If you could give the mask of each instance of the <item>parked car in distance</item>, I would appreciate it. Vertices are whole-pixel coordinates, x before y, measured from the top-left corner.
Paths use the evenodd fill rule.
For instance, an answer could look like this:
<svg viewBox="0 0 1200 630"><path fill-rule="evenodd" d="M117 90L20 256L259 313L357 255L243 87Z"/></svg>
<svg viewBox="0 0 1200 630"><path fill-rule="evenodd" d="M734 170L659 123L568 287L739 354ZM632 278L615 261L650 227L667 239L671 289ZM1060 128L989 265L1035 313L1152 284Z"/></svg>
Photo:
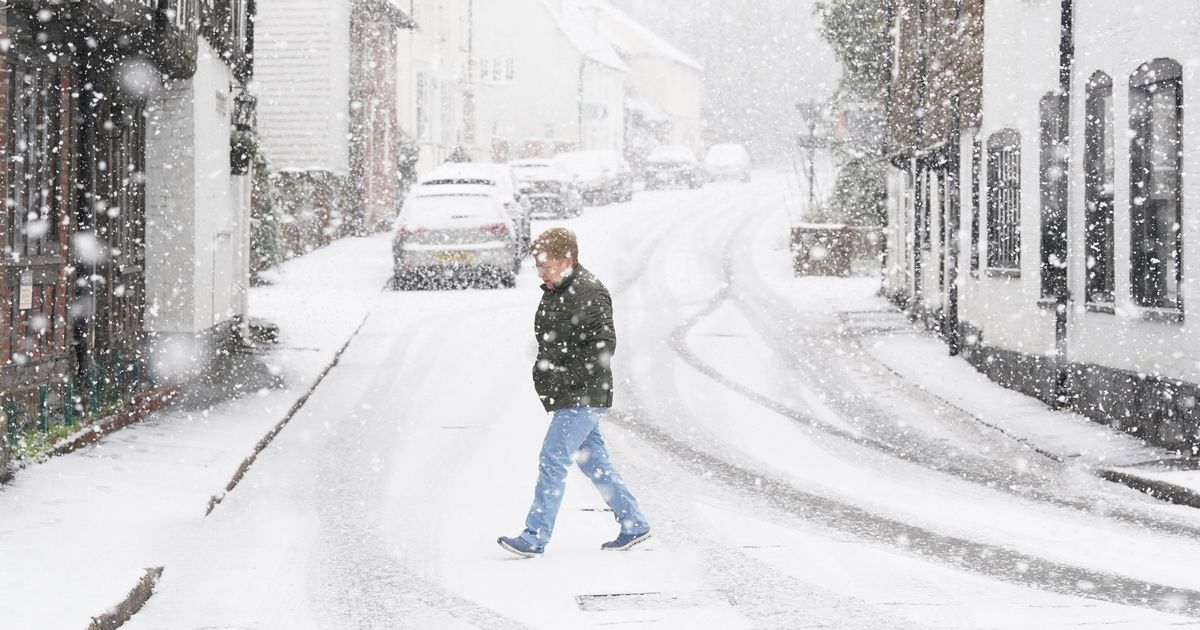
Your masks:
<svg viewBox="0 0 1200 630"><path fill-rule="evenodd" d="M744 145L730 143L713 145L707 152L704 165L705 171L710 181L726 179L735 179L745 182L751 181L751 162L749 154Z"/></svg>
<svg viewBox="0 0 1200 630"><path fill-rule="evenodd" d="M603 150L595 152L604 165L608 183L606 190L606 195L608 202L629 202L633 197L635 174L624 156L619 151Z"/></svg>
<svg viewBox="0 0 1200 630"><path fill-rule="evenodd" d="M517 179L518 192L528 199L532 217L547 216L558 218L577 217L583 212L583 200L570 172L552 160L544 159L525 159L508 163Z"/></svg>
<svg viewBox="0 0 1200 630"><path fill-rule="evenodd" d="M625 201L632 197L632 173L623 157L616 151L590 150L561 153L555 157L555 162L571 173L583 196L585 203L593 205L606 205L615 201Z"/></svg>
<svg viewBox="0 0 1200 630"><path fill-rule="evenodd" d="M438 186L416 191L408 197L396 221L393 239L394 281L396 288L403 289L431 286L457 285L472 281L483 281L508 287L514 286L528 247L520 240L511 217L490 186L464 184L452 186Z"/></svg>
<svg viewBox="0 0 1200 630"><path fill-rule="evenodd" d="M700 165L694 153L690 148L680 145L665 145L654 148L647 156L643 174L647 190L670 185L685 185L692 189L703 187L704 175Z"/></svg>
<svg viewBox="0 0 1200 630"><path fill-rule="evenodd" d="M528 246L531 238L531 220L529 202L521 196L513 169L506 164L465 162L442 164L420 178L414 191L418 192L444 186L475 185L489 187L501 202L514 223L518 240Z"/></svg>

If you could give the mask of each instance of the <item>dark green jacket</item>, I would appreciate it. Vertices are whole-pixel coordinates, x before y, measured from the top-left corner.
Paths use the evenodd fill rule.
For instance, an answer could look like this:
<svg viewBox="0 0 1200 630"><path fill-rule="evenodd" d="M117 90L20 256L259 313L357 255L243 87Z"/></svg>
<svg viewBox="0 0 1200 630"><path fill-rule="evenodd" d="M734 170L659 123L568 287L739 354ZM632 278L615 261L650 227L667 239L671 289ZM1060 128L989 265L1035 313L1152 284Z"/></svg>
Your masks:
<svg viewBox="0 0 1200 630"><path fill-rule="evenodd" d="M610 361L617 346L611 298L607 289L594 275L577 264L573 274L553 289L542 287L544 292L537 311L534 328L538 344L538 356L532 372L535 389L547 411L583 406L612 407L613 383Z"/></svg>

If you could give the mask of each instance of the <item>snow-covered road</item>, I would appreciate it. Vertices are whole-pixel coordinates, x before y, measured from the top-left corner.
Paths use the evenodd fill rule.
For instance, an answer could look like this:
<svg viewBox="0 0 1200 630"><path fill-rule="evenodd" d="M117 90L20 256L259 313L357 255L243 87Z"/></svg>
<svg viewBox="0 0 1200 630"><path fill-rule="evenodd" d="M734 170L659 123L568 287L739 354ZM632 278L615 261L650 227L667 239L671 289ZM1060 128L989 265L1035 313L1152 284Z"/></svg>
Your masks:
<svg viewBox="0 0 1200 630"><path fill-rule="evenodd" d="M872 280L793 279L787 247L786 179L782 172L763 172L750 184L713 185L702 190L639 193L633 203L590 209L584 217L563 223L580 234L582 259L613 291L620 344L616 357L617 407L603 426L615 459L654 525L655 539L627 553L601 553L598 546L617 533L611 516L587 479L573 470L554 541L542 559L523 561L504 553L493 541L519 532L531 495L545 420L528 377L535 350L531 322L540 291L528 267L515 290L380 292L359 335L305 406L211 515L182 525L155 596L126 628L580 628L621 626L679 628L1200 628L1200 518L1194 510L1172 509L1039 453L900 379L869 351L882 335L915 333L878 297ZM378 286L383 286L392 266L385 237L361 241L378 250Z"/></svg>

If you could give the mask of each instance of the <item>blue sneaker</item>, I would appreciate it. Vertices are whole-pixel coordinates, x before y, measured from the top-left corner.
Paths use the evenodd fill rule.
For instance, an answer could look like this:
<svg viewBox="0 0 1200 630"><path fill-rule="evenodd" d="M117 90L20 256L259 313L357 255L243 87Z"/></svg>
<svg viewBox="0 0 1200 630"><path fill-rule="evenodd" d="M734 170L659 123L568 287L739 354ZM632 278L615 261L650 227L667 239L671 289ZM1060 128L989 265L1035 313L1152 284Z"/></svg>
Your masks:
<svg viewBox="0 0 1200 630"><path fill-rule="evenodd" d="M498 544L507 551L523 558L533 558L542 555L544 547L535 547L520 536L512 538L502 536L497 539Z"/></svg>
<svg viewBox="0 0 1200 630"><path fill-rule="evenodd" d="M601 549L608 551L624 551L651 538L651 534L648 529L647 531L639 534L622 533L614 540L603 544Z"/></svg>

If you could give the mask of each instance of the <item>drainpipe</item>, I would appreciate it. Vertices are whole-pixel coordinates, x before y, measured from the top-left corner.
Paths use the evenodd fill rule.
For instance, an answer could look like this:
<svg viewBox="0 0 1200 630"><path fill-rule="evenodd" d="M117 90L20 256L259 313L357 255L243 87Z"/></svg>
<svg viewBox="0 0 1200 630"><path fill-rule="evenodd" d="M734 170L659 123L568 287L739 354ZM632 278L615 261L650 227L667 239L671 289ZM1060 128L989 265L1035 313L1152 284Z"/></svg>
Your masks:
<svg viewBox="0 0 1200 630"><path fill-rule="evenodd" d="M578 138L578 143L577 150L584 150L584 115L585 93L585 77L586 57L581 54L581 58L579 67L578 90L578 122L577 126Z"/></svg>
<svg viewBox="0 0 1200 630"><path fill-rule="evenodd" d="M1070 155L1072 141L1071 126L1071 90L1075 56L1073 0L1061 0L1060 11L1059 74L1059 88L1064 103L1061 113L1062 119L1059 123L1063 129L1061 141L1066 155ZM1068 339L1070 296L1070 274L1068 266L1067 281L1061 285L1055 298L1055 376L1054 406L1061 408L1071 406L1071 393L1068 354ZM1071 187L1067 186L1066 195L1061 201L1060 211L1068 214ZM1066 251L1070 250L1069 232L1064 231L1063 238L1067 240ZM1064 160L1066 167L1064 176L1069 177L1069 157ZM1066 226L1069 231L1069 217Z"/></svg>

